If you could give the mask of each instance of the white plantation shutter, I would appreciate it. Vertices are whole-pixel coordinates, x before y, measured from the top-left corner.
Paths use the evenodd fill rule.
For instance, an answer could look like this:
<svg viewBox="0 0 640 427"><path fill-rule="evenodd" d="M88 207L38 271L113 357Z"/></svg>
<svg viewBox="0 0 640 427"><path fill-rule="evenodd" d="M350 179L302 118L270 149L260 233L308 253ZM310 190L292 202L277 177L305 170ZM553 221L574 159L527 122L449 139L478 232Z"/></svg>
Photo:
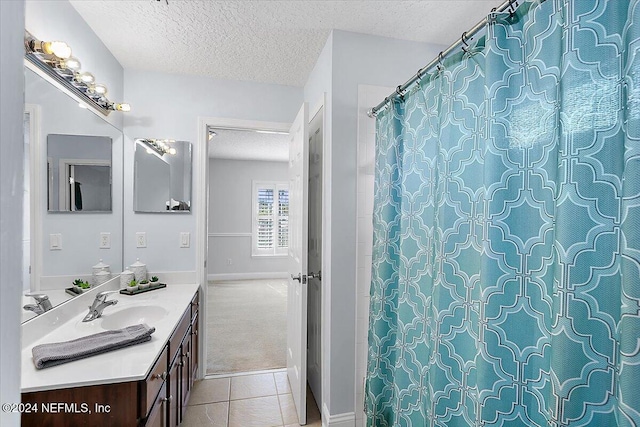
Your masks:
<svg viewBox="0 0 640 427"><path fill-rule="evenodd" d="M288 247L288 221L289 203L288 184L276 182L253 182L253 190L252 194L253 200L253 236L252 255L257 256L280 255L286 255Z"/></svg>
<svg viewBox="0 0 640 427"><path fill-rule="evenodd" d="M278 190L278 222L277 245L278 249L284 249L288 248L288 243L289 229L288 225L289 205L289 194L288 189L280 188Z"/></svg>
<svg viewBox="0 0 640 427"><path fill-rule="evenodd" d="M274 192L273 188L259 188L257 192L257 245L258 249L268 249L274 247Z"/></svg>

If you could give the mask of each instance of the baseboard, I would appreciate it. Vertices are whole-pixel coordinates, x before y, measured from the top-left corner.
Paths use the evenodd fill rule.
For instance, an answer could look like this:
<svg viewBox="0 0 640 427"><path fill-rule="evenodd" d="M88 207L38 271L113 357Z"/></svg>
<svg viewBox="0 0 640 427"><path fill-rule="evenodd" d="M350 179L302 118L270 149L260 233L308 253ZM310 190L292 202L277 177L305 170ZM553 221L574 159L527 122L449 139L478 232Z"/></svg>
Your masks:
<svg viewBox="0 0 640 427"><path fill-rule="evenodd" d="M259 272L257 273L233 273L211 274L207 276L208 281L224 281L243 280L266 279L284 279L288 277L288 272Z"/></svg>
<svg viewBox="0 0 640 427"><path fill-rule="evenodd" d="M327 405L323 404L322 413L322 427L355 427L355 414L354 412L330 415Z"/></svg>

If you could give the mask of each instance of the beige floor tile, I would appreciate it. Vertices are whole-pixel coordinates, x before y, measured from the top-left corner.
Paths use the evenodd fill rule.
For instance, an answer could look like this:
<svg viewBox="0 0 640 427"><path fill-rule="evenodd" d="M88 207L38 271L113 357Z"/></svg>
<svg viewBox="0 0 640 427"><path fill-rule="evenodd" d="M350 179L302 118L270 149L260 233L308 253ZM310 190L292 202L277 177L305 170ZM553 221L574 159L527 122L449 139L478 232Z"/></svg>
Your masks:
<svg viewBox="0 0 640 427"><path fill-rule="evenodd" d="M275 372L274 375L277 390L278 394L291 394L291 389L288 380L287 373L285 372Z"/></svg>
<svg viewBox="0 0 640 427"><path fill-rule="evenodd" d="M181 427L228 427L228 422L229 402L217 402L219 403L204 404L202 405L188 406L185 412L185 416Z"/></svg>
<svg viewBox="0 0 640 427"><path fill-rule="evenodd" d="M290 394L282 394L278 396L280 402L280 406L284 424L288 427L292 426L299 427L297 413L292 395ZM321 416L312 394L308 390L307 397L307 426L312 427L322 426Z"/></svg>
<svg viewBox="0 0 640 427"><path fill-rule="evenodd" d="M291 394L282 394L278 396L280 404L280 408L284 424L298 424L298 419L297 412L293 398Z"/></svg>
<svg viewBox="0 0 640 427"><path fill-rule="evenodd" d="M266 397L238 400L232 400L229 404L229 427L263 427L282 426L283 424L277 396L268 396Z"/></svg>
<svg viewBox="0 0 640 427"><path fill-rule="evenodd" d="M231 377L231 390L230 399L233 400L244 399L257 397L272 396L277 394L275 382L273 374L270 373L266 374L261 374L241 376Z"/></svg>
<svg viewBox="0 0 640 427"><path fill-rule="evenodd" d="M228 401L230 394L230 378L218 378L216 379L207 379L196 382L190 396L188 405L196 405L206 403L210 403Z"/></svg>

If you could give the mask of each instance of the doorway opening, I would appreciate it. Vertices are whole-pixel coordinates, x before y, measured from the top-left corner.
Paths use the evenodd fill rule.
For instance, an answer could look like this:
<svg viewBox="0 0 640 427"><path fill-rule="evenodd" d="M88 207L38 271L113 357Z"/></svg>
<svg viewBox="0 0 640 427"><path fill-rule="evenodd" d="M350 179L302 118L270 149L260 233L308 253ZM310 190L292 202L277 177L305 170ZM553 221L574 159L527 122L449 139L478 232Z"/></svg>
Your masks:
<svg viewBox="0 0 640 427"><path fill-rule="evenodd" d="M323 162L323 146L324 102L320 102L310 115L304 110L304 141L310 157L303 163L309 174L301 181L310 198L304 197L304 203L309 219L303 228L310 239L300 246L311 261L297 276L304 279L296 282L291 272L291 249L284 250L277 245L291 238L292 234L278 233L284 224L293 225L287 216L275 216L269 221L258 221L254 216L265 219L261 214L286 211L282 182L279 178L246 179L250 172L257 172L258 164L248 168L235 159L215 151L215 143L223 141L225 133L246 137L250 134L281 135L289 140L287 150L291 145L290 124L260 122L215 118L202 118L198 120L203 131L200 137L199 151L207 149L207 142L211 151L206 159L199 160L198 178L204 185L199 196L207 199L207 211L199 210L198 228L206 238L199 243L198 275L206 285L203 294L208 302L205 308L203 342L202 357L209 360L200 374L208 381L216 381L249 375L273 374L274 378L289 377L287 382L293 385L287 369L250 368L220 369L215 351L216 346L225 348L218 338L213 327L219 321L218 330L237 329L231 336L236 340L241 334L232 320L223 326L224 312L238 312L232 306L240 300L243 305L251 298L266 304L267 296L258 296L257 285L268 286L274 295L283 289L278 283L286 285L279 304L288 305L287 293L293 283L310 287L310 298L304 305L304 339L296 347L306 362L304 387L286 388L295 403L298 419L304 423L306 415L299 412L309 404L316 408L322 408L322 384L327 381L322 372L323 361L322 344L326 339L322 325L326 310L322 288L322 237L329 228L324 226L323 201L326 196L324 183L329 175ZM243 257L261 262L277 260L283 254L284 266L269 270L263 265L259 269L242 267ZM243 190L246 209L233 206L240 191L234 190L243 178L244 182ZM252 294L250 298L231 296L237 285L244 287ZM222 211L227 216L226 229L219 228L214 217ZM257 211L263 199L273 202L272 208L264 212ZM264 331L265 320L252 322L252 330ZM266 241L275 242L275 246L261 247L265 231L272 237ZM245 351L249 345L260 349L263 345L253 345L255 340L237 345ZM244 308L245 315L240 317L246 321L256 310ZM286 333L292 323L285 320L281 333ZM290 170L284 180L293 189ZM260 157L253 162L273 161L275 159ZM231 226L240 223L252 225L242 228ZM291 307L287 307L287 319L291 318ZM261 250L273 251L266 255L260 254ZM292 162L287 159L283 163L290 167ZM285 354L292 349L287 343ZM217 320L213 317L216 313L221 316ZM213 186L224 186L224 191ZM233 240L244 244L229 243ZM271 155L274 150L267 150Z"/></svg>
<svg viewBox="0 0 640 427"><path fill-rule="evenodd" d="M207 375L218 375L286 368L287 255L288 245L288 132L280 131L209 127L209 211L207 299L208 310L207 321Z"/></svg>

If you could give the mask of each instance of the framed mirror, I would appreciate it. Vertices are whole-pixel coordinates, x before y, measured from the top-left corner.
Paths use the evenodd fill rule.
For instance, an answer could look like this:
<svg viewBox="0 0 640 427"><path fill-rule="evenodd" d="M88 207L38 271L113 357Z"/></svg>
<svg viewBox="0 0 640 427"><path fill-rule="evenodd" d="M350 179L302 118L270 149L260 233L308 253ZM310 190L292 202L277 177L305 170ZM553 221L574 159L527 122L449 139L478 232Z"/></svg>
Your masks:
<svg viewBox="0 0 640 427"><path fill-rule="evenodd" d="M147 139L140 138L135 140L134 169L134 201L133 206L135 212L191 212L192 151L191 143L186 141Z"/></svg>
<svg viewBox="0 0 640 427"><path fill-rule="evenodd" d="M48 134L47 139L47 161L48 191L47 206L49 212L112 212L112 191L111 158L112 138L105 136Z"/></svg>

